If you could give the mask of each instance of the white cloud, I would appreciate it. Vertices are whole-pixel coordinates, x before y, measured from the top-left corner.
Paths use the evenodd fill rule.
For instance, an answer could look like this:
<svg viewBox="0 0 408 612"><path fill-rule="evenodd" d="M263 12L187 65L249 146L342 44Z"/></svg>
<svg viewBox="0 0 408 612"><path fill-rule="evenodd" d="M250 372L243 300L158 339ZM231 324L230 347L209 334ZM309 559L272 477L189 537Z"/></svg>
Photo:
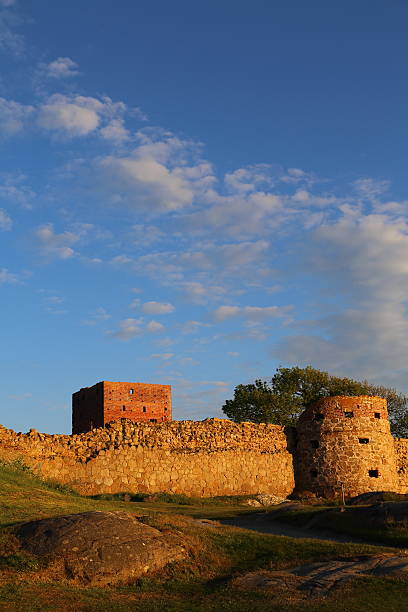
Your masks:
<svg viewBox="0 0 408 612"><path fill-rule="evenodd" d="M26 393L17 394L8 396L10 400L11 399L17 401L23 401L32 397L32 393L28 392L24 392Z"/></svg>
<svg viewBox="0 0 408 612"><path fill-rule="evenodd" d="M151 212L177 210L190 206L198 194L202 194L214 180L211 165L197 158L197 145L188 141L180 140L170 133L160 130L144 129L136 134L139 144L130 154L122 156L109 156L96 161L96 169L100 184L111 194L112 203L122 204L139 209L145 209Z"/></svg>
<svg viewBox="0 0 408 612"><path fill-rule="evenodd" d="M408 359L408 317L406 288L408 284L408 225L405 221L384 215L372 214L363 215L352 209L345 209L344 215L334 223L320 227L310 236L306 251L297 253L299 260L304 262L305 271L313 270L319 285L323 284L331 299L324 307L330 313L308 321L297 321L296 328L304 329L307 333L298 333L283 340L273 350L277 357L292 363L307 363L356 378L366 378L393 385L404 369ZM407 386L402 376L402 385Z"/></svg>
<svg viewBox="0 0 408 612"><path fill-rule="evenodd" d="M141 326L143 322L141 319L128 318L118 322L119 329L114 332L109 332L110 335L122 341L128 341L137 336L141 335L144 332Z"/></svg>
<svg viewBox="0 0 408 612"><path fill-rule="evenodd" d="M247 307L232 306L224 305L226 306L221 306L212 312L213 319L219 322L239 316L241 316L251 321L260 321L272 318L287 316L292 307L288 306L270 306L266 307L246 306Z"/></svg>
<svg viewBox="0 0 408 612"><path fill-rule="evenodd" d="M241 194L263 190L272 186L277 182L277 178L274 174L272 165L267 164L257 164L238 169L225 175L224 180L227 187L234 194L240 193Z"/></svg>
<svg viewBox="0 0 408 612"><path fill-rule="evenodd" d="M185 294L187 298L193 302L200 303L205 303L209 300L219 297L226 293L225 287L219 285L207 284L202 282L194 281L186 281L181 284L180 287Z"/></svg>
<svg viewBox="0 0 408 612"><path fill-rule="evenodd" d="M87 96L55 94L48 98L46 102L40 106L38 113L38 125L42 128L49 131L55 131L68 137L83 136L96 132L97 128L105 124L105 128L114 120L119 120L123 116L127 109L126 105L122 102L113 102L109 97L98 98Z"/></svg>
<svg viewBox="0 0 408 612"><path fill-rule="evenodd" d="M84 325L93 326L108 320L112 317L111 316L103 307L98 307L86 320L82 321L83 326Z"/></svg>
<svg viewBox="0 0 408 612"><path fill-rule="evenodd" d="M152 354L151 357L154 358L158 359L165 360L165 361L171 359L174 355L174 353L155 353L157 354Z"/></svg>
<svg viewBox="0 0 408 612"><path fill-rule="evenodd" d="M129 231L129 238L135 246L142 246L149 245L160 240L165 237L165 233L160 229L157 226L145 224L133 224Z"/></svg>
<svg viewBox="0 0 408 612"><path fill-rule="evenodd" d="M110 178L113 189L121 199L129 202L131 206L142 207L152 207L153 209L176 210L192 204L194 194L189 184L162 164L151 158L142 158L136 159L131 157L117 158L110 156L100 161L100 170L104 175L104 179Z"/></svg>
<svg viewBox="0 0 408 612"><path fill-rule="evenodd" d="M132 263L133 263L133 259L126 255L121 254L123 255L118 255L112 258L111 261L112 264L121 266L122 265L126 265Z"/></svg>
<svg viewBox="0 0 408 612"><path fill-rule="evenodd" d="M108 334L113 337L123 341L128 341L147 332L148 333L156 333L164 331L165 327L160 323L155 321L151 321L145 325L143 318L136 319L134 318L128 318L118 322L118 330L114 331L109 331Z"/></svg>
<svg viewBox="0 0 408 612"><path fill-rule="evenodd" d="M142 309L146 314L160 314L158 315L168 314L174 311L174 306L169 303L163 303L154 301L150 301L143 304Z"/></svg>
<svg viewBox="0 0 408 612"><path fill-rule="evenodd" d="M99 124L100 120L98 112L101 103L93 98L86 98L78 96L71 100L66 96L57 94L53 96L41 107L38 119L39 126L47 130L53 130L60 131L70 136L83 136L95 131Z"/></svg>
<svg viewBox="0 0 408 612"><path fill-rule="evenodd" d="M192 320L191 320L184 322L181 326L181 332L186 335L198 332L200 328L205 327L209 327L209 323L204 323L200 321Z"/></svg>
<svg viewBox="0 0 408 612"><path fill-rule="evenodd" d="M12 226L12 219L4 209L0 209L0 230L4 230L6 231L11 230Z"/></svg>
<svg viewBox="0 0 408 612"><path fill-rule="evenodd" d="M6 268L0 268L0 285L3 284L13 284L18 282L18 278L16 274L12 273Z"/></svg>
<svg viewBox="0 0 408 612"><path fill-rule="evenodd" d="M67 259L72 257L76 252L70 247L79 240L79 236L72 232L64 232L60 234L56 234L54 230L53 225L50 223L38 227L34 230L34 234L38 248L39 248L42 255L54 259Z"/></svg>
<svg viewBox="0 0 408 612"><path fill-rule="evenodd" d="M34 107L27 105L21 104L17 102L0 97L0 135L5 136L12 135L23 130L26 126L28 120L34 111ZM1 39L1 33L0 35L0 41Z"/></svg>
<svg viewBox="0 0 408 612"><path fill-rule="evenodd" d="M242 278L247 275L249 270L253 280L260 273L264 276L265 268L259 263L266 255L270 245L266 240L246 241L223 244L217 244L211 241L200 244L201 250L167 251L144 255L138 258L133 262L137 269L142 269L149 275L159 278L165 277L167 281L172 283L177 282L177 286L199 296L203 294L203 281L189 280L183 278L187 272L195 271L195 279L198 272L206 275L211 273L211 279L214 283L214 271L221 277L230 277L237 274ZM224 290L223 285L215 285L205 282L206 287L212 286L215 294L221 295Z"/></svg>
<svg viewBox="0 0 408 612"><path fill-rule="evenodd" d="M11 8L15 3L8 0L1 0L0 7L2 6L5 10L0 12L0 48L9 53L15 56L20 56L24 51L24 40L23 36L17 33L14 29L22 22L21 18L14 13L6 9Z"/></svg>
<svg viewBox="0 0 408 612"><path fill-rule="evenodd" d="M46 75L52 78L67 78L75 76L79 74L78 67L77 63L68 57L60 57L55 60L51 62L44 67Z"/></svg>
<svg viewBox="0 0 408 612"><path fill-rule="evenodd" d="M16 4L16 0L0 0L0 6L5 7L10 7L15 5Z"/></svg>
<svg viewBox="0 0 408 612"><path fill-rule="evenodd" d="M150 321L146 326L146 330L149 332L154 333L161 332L165 330L165 326L159 322L155 321Z"/></svg>
<svg viewBox="0 0 408 612"><path fill-rule="evenodd" d="M113 119L104 127L100 131L100 135L106 140L110 141L114 143L121 143L126 141L130 139L130 134L129 130L125 127L123 118Z"/></svg>
<svg viewBox="0 0 408 612"><path fill-rule="evenodd" d="M354 181L353 185L358 194L362 197L368 200L375 200L381 196L388 191L390 186L390 182L385 180L376 180L370 177L364 177Z"/></svg>
<svg viewBox="0 0 408 612"><path fill-rule="evenodd" d="M5 200L11 204L17 204L24 208L28 209L32 207L31 201L35 198L36 194L31 188L24 184L26 177L21 174L17 174L13 175L5 175L2 184L0 184L0 198Z"/></svg>

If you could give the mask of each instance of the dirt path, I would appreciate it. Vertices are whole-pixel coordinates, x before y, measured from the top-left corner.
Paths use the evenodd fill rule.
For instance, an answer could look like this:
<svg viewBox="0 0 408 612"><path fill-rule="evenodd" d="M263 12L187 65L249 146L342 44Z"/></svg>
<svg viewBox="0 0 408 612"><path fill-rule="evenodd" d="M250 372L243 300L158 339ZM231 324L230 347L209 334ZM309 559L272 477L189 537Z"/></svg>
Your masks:
<svg viewBox="0 0 408 612"><path fill-rule="evenodd" d="M298 527L272 520L267 513L261 513L257 514L253 514L249 516L237 517L230 519L223 519L218 522L224 525L228 525L256 531L269 534L285 536L296 538L304 538L333 541L347 543L364 543L379 546L390 546L383 543L367 541L356 537L325 530L320 530L312 528Z"/></svg>

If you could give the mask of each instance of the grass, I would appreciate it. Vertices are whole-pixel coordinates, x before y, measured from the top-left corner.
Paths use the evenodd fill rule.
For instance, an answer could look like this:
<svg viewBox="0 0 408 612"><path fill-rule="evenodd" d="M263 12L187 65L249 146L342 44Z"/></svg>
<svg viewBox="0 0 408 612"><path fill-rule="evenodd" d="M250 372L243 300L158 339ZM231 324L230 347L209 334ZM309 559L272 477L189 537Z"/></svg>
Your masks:
<svg viewBox="0 0 408 612"><path fill-rule="evenodd" d="M408 549L408 519L398 521L390 517L386 520L376 520L366 516L366 506L347 506L342 512L340 508L329 508L325 506L299 506L283 512L277 508L269 511L269 515L272 520L276 514L276 520L302 527L309 525L316 529L324 529L358 538L364 540L379 543L404 549Z"/></svg>
<svg viewBox="0 0 408 612"><path fill-rule="evenodd" d="M0 527L13 524L19 521L25 521L53 516L62 514L98 510L104 511L117 510L127 511L138 514L144 514L150 512L180 513L195 517L214 519L231 518L238 515L251 513L257 510L241 504L243 498L224 497L204 499L194 498L179 495L161 494L147 496L143 494L113 494L97 496L93 498L80 496L69 488L59 484L43 480L29 471L25 466L17 462L10 463L0 462Z"/></svg>
<svg viewBox="0 0 408 612"><path fill-rule="evenodd" d="M324 600L291 599L287 594L236 589L231 584L231 578L241 573L261 568L280 569L314 561L337 558L356 558L362 555L377 554L381 549L365 544L351 544L268 535L227 526L215 527L192 520L197 517L223 518L253 511L231 498L198 499L164 494L139 497L135 494L132 501L123 501L124 494L86 498L35 477L21 465L0 464L0 551L0 610L11 611L113 611L142 610L146 612L203 612L224 610L228 612L305 611L350 612L364 610L405 610L408 597L408 583L392 579L359 580ZM127 585L103 588L92 588L75 585L66 580L54 581L47 577L46 563L21 551L10 527L20 522L45 517L89 510L124 510L144 515L144 521L161 530L169 529L181 532L189 553L186 560L166 566L162 571ZM304 509L302 519L298 515L296 520L305 520L307 513ZM320 508L308 508L313 516Z"/></svg>

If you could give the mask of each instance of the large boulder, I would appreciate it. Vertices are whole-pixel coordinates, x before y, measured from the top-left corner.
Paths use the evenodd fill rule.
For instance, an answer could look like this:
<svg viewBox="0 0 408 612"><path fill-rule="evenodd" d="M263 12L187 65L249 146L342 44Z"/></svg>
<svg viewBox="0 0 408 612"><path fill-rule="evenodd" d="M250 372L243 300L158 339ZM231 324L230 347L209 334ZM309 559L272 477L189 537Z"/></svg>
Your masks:
<svg viewBox="0 0 408 612"><path fill-rule="evenodd" d="M187 555L180 536L172 533L164 533L142 522L134 515L123 512L102 512L94 511L39 520L23 524L14 532L21 543L22 548L36 555L48 558L63 569L65 576L83 583L105 585L137 578L147 573L161 568L170 562L180 560Z"/></svg>

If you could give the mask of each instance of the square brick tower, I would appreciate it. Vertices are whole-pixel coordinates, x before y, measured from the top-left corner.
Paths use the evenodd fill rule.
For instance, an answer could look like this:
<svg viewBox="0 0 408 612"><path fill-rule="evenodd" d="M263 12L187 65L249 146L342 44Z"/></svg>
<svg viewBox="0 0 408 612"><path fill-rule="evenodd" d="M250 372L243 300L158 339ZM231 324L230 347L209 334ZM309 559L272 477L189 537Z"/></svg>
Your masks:
<svg viewBox="0 0 408 612"><path fill-rule="evenodd" d="M155 422L172 421L171 385L167 385L121 382L102 381L91 387L82 388L72 396L72 433L77 434L86 432L97 427L102 427L110 421L126 418L138 422Z"/></svg>

